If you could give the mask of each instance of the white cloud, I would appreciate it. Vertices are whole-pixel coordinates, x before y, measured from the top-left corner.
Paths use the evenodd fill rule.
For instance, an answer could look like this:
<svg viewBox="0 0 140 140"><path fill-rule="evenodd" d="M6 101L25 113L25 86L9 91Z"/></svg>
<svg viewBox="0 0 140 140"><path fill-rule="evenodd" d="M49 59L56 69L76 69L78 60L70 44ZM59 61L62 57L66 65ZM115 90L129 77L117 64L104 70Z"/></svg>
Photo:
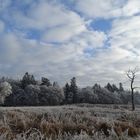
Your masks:
<svg viewBox="0 0 140 140"><path fill-rule="evenodd" d="M77 35L81 33L85 30L85 26L81 24L72 24L74 23L70 24L72 23L68 24L70 23L66 24L62 26L55 27L52 29L48 29L45 33L42 38L42 41L47 42L56 42L60 43L70 40L72 37Z"/></svg>
<svg viewBox="0 0 140 140"><path fill-rule="evenodd" d="M122 8L122 13L123 11L124 16L132 16L139 13L140 15L140 1L138 0L128 0L127 4Z"/></svg>
<svg viewBox="0 0 140 140"><path fill-rule="evenodd" d="M26 14L22 11L13 11L13 17L15 20L18 26L24 27L27 28L44 29L42 30L54 27L61 26L69 24L76 24L80 25L84 21L75 13L66 9L66 8L59 4L57 6L56 4L45 1L41 1L41 0L35 3L32 3L29 8L26 12Z"/></svg>
<svg viewBox="0 0 140 140"><path fill-rule="evenodd" d="M14 34L10 33L6 34L0 35L1 40L0 45L0 62L4 64L7 63L11 63L15 62L17 57L20 55L19 53L21 49L20 46L19 41L18 41L16 36Z"/></svg>
<svg viewBox="0 0 140 140"><path fill-rule="evenodd" d="M90 18L104 18L117 17L121 15L122 13L120 9L123 5L125 1L123 0L114 1L114 0L88 0L86 1L79 0L75 1L76 3L76 10L77 10L82 13L86 16Z"/></svg>
<svg viewBox="0 0 140 140"><path fill-rule="evenodd" d="M86 24L84 20L76 13L67 9L63 5L49 2L45 1L38 1L40 2L31 4L30 8L27 11L25 16L25 13L23 11L15 10L12 13L11 11L12 16L15 21L16 26L20 29L27 29L25 30L33 29L42 31L41 40L41 41L48 42L60 42L66 41L70 39L75 35L77 35L86 29L85 24Z"/></svg>
<svg viewBox="0 0 140 140"><path fill-rule="evenodd" d="M138 0L116 0L118 1L110 0L87 0L85 1L79 0L78 0L74 2L76 2L76 10L77 10L82 13L87 17L92 18L112 18L123 17L132 16L136 14L140 13L140 1Z"/></svg>
<svg viewBox="0 0 140 140"><path fill-rule="evenodd" d="M131 52L133 54L130 56L139 56L140 54L140 52L138 51L140 47L139 48L140 38L139 40L140 36L140 23L139 19L140 17L138 16L134 16L126 19L122 19L116 20L113 22L113 27L111 32L110 35L113 38L110 41L111 45L114 46L120 47L126 49L126 50Z"/></svg>
<svg viewBox="0 0 140 140"><path fill-rule="evenodd" d="M76 6L75 9L83 14L80 15L70 8L65 7L65 4L58 3L44 0L40 0L37 2L27 1L27 0L21 3L30 5L28 9L24 11L18 8L14 8L8 6L10 13L6 12L6 17L9 17L9 23L12 23L13 27L7 26L2 20L0 23L0 32L2 32L0 44L0 71L2 74L13 75L15 76L24 74L24 72L28 71L36 76L46 76L52 80L56 80L63 84L74 76L78 78L79 84L83 86L88 85L92 85L96 82L102 83L102 85L108 82L112 82L117 83L125 80L124 72L130 67L133 67L140 64L140 53L139 49L140 39L140 23L139 16L133 16L139 12L139 1L135 0L134 1L130 0L128 2L119 0L114 2L114 0L86 0L88 1L80 0L75 1ZM87 22L83 17L87 18L92 21L96 18L114 18L112 24L112 28L107 34L102 31L96 31L87 27ZM29 29L38 30L41 32L40 38L33 39L28 37L25 33L31 30ZM91 55L87 57L83 50L92 49ZM6 27L8 32L4 32ZM129 6L131 2L132 7Z"/></svg>

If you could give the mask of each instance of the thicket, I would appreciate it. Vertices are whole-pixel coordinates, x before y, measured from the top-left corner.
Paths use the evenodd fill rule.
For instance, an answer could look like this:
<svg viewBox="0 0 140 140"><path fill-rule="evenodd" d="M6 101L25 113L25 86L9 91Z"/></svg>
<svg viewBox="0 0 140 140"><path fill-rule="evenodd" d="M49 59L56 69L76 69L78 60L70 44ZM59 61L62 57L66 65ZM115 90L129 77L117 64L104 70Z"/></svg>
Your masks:
<svg viewBox="0 0 140 140"><path fill-rule="evenodd" d="M76 82L76 78L74 76L71 80L70 83L66 83L64 87L60 87L58 83L57 82L53 82L53 83L47 78L46 77L42 77L40 81L35 79L34 76L26 72L24 76L19 80L12 79L8 78L4 78L4 77L0 79L0 103L1 105L10 106L36 106L55 105L72 104L81 103L102 104L129 104L131 101L131 95L129 91L124 89L122 83L121 84L120 82L118 88L115 84L111 84L109 83L104 87L102 87L98 84L97 83L92 86L88 86L83 88L79 88ZM137 91L135 94L135 102L136 104L140 104L140 95Z"/></svg>

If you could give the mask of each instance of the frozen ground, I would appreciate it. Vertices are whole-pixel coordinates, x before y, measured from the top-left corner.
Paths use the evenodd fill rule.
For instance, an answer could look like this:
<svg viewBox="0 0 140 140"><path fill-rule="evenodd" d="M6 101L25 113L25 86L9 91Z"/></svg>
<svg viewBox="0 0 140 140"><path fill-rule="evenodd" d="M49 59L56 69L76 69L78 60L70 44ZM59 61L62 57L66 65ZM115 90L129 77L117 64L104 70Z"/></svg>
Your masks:
<svg viewBox="0 0 140 140"><path fill-rule="evenodd" d="M140 106L136 106L136 111L132 112L131 110L131 106L127 105L99 105L81 104L76 105L55 106L49 107L0 107L0 130L1 140L104 140L118 140L122 139L124 140L131 139L135 139L139 140L140 128Z"/></svg>

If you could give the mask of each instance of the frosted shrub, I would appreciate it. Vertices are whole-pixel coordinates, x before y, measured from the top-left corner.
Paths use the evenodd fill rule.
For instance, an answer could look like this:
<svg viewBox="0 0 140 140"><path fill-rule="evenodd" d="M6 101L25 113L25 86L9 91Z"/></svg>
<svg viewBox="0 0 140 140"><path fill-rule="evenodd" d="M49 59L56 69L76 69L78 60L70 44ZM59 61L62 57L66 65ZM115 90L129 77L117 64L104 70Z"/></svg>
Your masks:
<svg viewBox="0 0 140 140"><path fill-rule="evenodd" d="M4 102L5 98L11 94L12 93L12 89L11 85L7 82L1 82L0 85L0 104L4 104Z"/></svg>

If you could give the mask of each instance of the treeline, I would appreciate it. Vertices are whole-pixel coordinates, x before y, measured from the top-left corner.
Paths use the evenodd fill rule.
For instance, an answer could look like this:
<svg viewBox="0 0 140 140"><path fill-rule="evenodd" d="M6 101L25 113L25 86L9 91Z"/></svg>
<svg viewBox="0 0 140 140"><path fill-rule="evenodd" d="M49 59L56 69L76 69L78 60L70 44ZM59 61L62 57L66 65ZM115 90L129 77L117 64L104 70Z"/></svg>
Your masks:
<svg viewBox="0 0 140 140"><path fill-rule="evenodd" d="M65 87L60 87L58 83L56 82L51 83L49 79L44 77L42 77L41 81L39 81L35 80L34 76L29 74L27 71L21 80L13 80L15 79L4 78L4 77L0 79L0 104L6 106L35 106L56 105L71 104L82 103L103 104L127 104L131 102L131 95L129 91L124 89L122 83L120 83L118 87L114 84L112 84L108 83L105 87L101 87L99 84L95 84L91 87L79 88L76 83L76 79L74 76L71 80L70 83L66 83ZM135 94L135 102L136 104L140 104L140 95L137 91Z"/></svg>

